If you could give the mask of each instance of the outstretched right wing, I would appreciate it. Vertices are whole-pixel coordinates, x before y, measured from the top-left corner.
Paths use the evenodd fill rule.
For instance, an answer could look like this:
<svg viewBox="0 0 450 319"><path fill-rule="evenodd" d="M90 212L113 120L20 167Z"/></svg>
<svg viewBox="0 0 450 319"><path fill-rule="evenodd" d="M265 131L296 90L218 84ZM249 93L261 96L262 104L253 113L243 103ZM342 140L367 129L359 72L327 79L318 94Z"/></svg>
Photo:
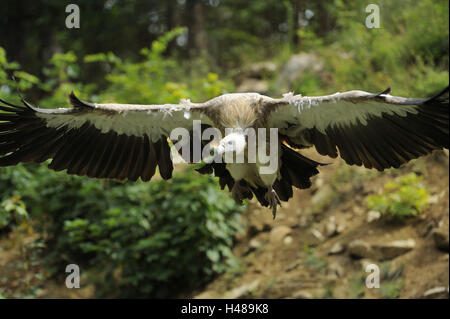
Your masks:
<svg viewBox="0 0 450 319"><path fill-rule="evenodd" d="M310 97L287 95L281 99L265 99L264 111L269 113L268 122L270 127L278 127L280 132L291 146L309 147L313 145L320 154L335 157L339 154L348 164L381 170L392 167L398 167L410 160L430 153L435 150L449 147L449 105L448 88L431 98L420 99L399 97L390 95L389 89L379 94L374 94L362 91L352 91L325 96Z"/></svg>

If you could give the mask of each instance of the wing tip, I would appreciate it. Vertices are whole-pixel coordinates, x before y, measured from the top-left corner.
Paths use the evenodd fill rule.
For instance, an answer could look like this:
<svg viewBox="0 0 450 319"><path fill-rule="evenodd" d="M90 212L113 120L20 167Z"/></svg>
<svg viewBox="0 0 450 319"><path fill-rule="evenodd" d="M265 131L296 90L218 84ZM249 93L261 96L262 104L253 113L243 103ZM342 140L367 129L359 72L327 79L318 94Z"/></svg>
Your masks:
<svg viewBox="0 0 450 319"><path fill-rule="evenodd" d="M372 97L375 98L381 97L381 95L387 95L391 93L391 86L388 87L384 90L381 92L377 94L373 94Z"/></svg>
<svg viewBox="0 0 450 319"><path fill-rule="evenodd" d="M427 102L439 100L440 99L445 95L449 93L449 85L447 85L447 87L442 90L428 99ZM448 100L448 95L446 99L445 97L444 100Z"/></svg>
<svg viewBox="0 0 450 319"><path fill-rule="evenodd" d="M386 89L380 93L379 94L379 95L386 94L390 94L391 92L391 86L388 86L390 87L386 87L388 88Z"/></svg>
<svg viewBox="0 0 450 319"><path fill-rule="evenodd" d="M34 107L24 99L22 98L21 97L21 101L29 110L36 111L37 111L37 108Z"/></svg>
<svg viewBox="0 0 450 319"><path fill-rule="evenodd" d="M91 103L83 101L76 96L74 92L74 90L72 90L69 95L69 101L71 105L75 108L91 108L95 106Z"/></svg>

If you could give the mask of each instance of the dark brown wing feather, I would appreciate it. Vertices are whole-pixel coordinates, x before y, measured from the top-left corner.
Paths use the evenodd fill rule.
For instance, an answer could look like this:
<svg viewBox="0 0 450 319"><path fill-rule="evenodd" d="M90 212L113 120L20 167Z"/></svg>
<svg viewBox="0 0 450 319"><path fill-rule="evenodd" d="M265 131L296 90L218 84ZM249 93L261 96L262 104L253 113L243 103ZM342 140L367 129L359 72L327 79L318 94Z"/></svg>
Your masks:
<svg viewBox="0 0 450 319"><path fill-rule="evenodd" d="M167 137L163 136L156 142L151 142L147 135L141 137L118 134L113 131L103 133L88 121L82 127L69 129L65 126L57 128L47 127L44 119L37 117L34 110L26 105L19 106L0 100L0 166L16 165L20 162L34 162L39 163L49 159L53 159L48 167L57 171L66 170L68 174L73 174L98 178L125 179L136 181L139 177L145 181L150 180L155 173L156 167L159 166L161 176L166 179L171 178L173 169Z"/></svg>
<svg viewBox="0 0 450 319"><path fill-rule="evenodd" d="M335 158L339 154L350 165L363 165L367 168L375 168L380 171L392 167L397 168L408 161L444 148L449 148L449 109L448 88L429 99L417 105L417 114L409 113L405 116L384 113L381 117L373 116L367 119L367 124L359 123L352 125L340 125L328 126L324 134L315 128L306 129L302 131L302 139L315 146L320 154ZM296 142L286 136L287 143L292 146L297 147ZM377 95L372 98L377 99Z"/></svg>

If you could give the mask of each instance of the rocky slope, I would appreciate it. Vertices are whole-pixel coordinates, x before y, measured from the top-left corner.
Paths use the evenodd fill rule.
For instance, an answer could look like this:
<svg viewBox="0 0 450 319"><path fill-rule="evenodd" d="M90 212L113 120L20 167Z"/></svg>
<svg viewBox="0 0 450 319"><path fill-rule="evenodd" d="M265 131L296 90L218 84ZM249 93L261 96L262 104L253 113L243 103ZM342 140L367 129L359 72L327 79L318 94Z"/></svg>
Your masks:
<svg viewBox="0 0 450 319"><path fill-rule="evenodd" d="M273 221L269 211L252 202L245 216L247 225L245 231L238 237L234 251L240 261L240 266L219 277L204 289L186 297L205 298L442 298L448 298L449 274L449 171L448 152L444 151L414 161L399 169L382 172L347 166L340 160L333 161L333 165L321 168L321 174L314 178L314 185L310 190L295 191L294 198L279 211L277 218ZM402 222L395 222L375 211L368 209L365 199L368 195L379 193L385 183L412 172L423 177L422 184L429 193L428 206L416 217L409 218ZM380 272L380 288L366 288L365 281L370 272L365 271L368 264L375 264ZM308 152L304 155L314 157L314 151Z"/></svg>

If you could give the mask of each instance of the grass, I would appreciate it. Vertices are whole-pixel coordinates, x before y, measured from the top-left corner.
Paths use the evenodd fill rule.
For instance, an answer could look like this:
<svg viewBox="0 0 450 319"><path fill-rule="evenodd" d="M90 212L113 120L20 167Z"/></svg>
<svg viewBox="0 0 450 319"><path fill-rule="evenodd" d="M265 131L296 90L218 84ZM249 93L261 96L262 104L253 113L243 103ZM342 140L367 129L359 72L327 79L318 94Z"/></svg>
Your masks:
<svg viewBox="0 0 450 319"><path fill-rule="evenodd" d="M379 211L382 215L386 216L391 220L402 222L409 218L419 215L428 204L428 199L430 195L428 191L421 183L422 177L414 173L411 173L397 178L384 184L383 189L380 194L375 195L371 195L366 198L366 204L369 209Z"/></svg>

